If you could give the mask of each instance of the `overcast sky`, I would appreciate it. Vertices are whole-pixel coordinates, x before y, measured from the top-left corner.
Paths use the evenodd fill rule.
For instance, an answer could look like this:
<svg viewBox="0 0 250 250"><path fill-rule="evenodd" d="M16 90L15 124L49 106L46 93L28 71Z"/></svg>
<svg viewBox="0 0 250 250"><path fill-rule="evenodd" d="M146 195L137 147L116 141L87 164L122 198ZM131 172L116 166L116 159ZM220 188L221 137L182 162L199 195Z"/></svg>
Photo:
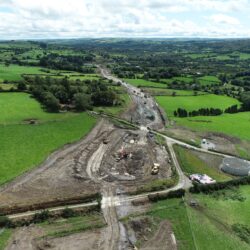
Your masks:
<svg viewBox="0 0 250 250"><path fill-rule="evenodd" d="M5 39L21 39L60 38L103 37L250 37L250 0L0 0L0 40Z"/></svg>

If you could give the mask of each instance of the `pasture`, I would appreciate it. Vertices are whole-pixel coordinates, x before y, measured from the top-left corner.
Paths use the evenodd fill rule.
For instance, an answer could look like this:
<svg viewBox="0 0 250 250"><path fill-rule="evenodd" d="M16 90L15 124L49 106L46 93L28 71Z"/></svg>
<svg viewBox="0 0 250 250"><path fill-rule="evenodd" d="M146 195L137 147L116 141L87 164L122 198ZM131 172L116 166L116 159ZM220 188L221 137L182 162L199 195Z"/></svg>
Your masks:
<svg viewBox="0 0 250 250"><path fill-rule="evenodd" d="M88 133L92 129L97 120L86 113L73 113L53 114L44 112L41 108L39 103L34 99L30 98L29 94L19 93L2 93L0 96L0 129L1 139L0 148L1 146L0 155L1 162L0 169L0 185L10 180L41 163L50 153L68 143L70 143L78 140ZM34 125L25 124L23 121L27 119L38 119L38 124Z"/></svg>
<svg viewBox="0 0 250 250"><path fill-rule="evenodd" d="M185 109L189 111L197 110L201 108L219 108L224 110L225 109L230 106L235 105L235 104L240 105L240 102L236 99L225 96L221 96L212 94L206 94L208 95L188 96L178 96L174 97L170 96L158 96L157 95L156 100L159 104L165 111L170 117L173 116L175 110L179 108Z"/></svg>
<svg viewBox="0 0 250 250"><path fill-rule="evenodd" d="M162 88L167 87L167 85L163 83L160 83L149 81L142 79L122 79L126 82L136 87L151 87Z"/></svg>
<svg viewBox="0 0 250 250"><path fill-rule="evenodd" d="M29 95L25 93L0 93L0 124L13 124L22 123L26 120L31 119L35 119L42 122L47 121L52 121L69 118L77 114L71 113L67 113L63 114L57 113L48 113L43 110L38 102L33 98Z"/></svg>
<svg viewBox="0 0 250 250"><path fill-rule="evenodd" d="M227 134L227 135L237 137L241 139L250 140L250 131L249 127L250 117L250 112L240 112L242 113L232 114L224 114L220 116L209 116L211 117L205 116L201 116L189 118L174 118L178 125L189 128L196 131L213 132L217 132Z"/></svg>
<svg viewBox="0 0 250 250"><path fill-rule="evenodd" d="M12 82L10 81L19 81L22 79L22 75L25 74L39 74L43 73L43 74L45 73L40 70L42 69L38 67L24 66L14 65L6 66L2 64L0 64L0 82L2 82L5 80Z"/></svg>
<svg viewBox="0 0 250 250"><path fill-rule="evenodd" d="M210 195L199 194L195 195L189 195L185 197L186 202L184 202L180 199L170 199L161 201L154 203L148 214L162 220L168 220L171 222L180 250L189 250L198 249L207 250L216 249L214 250L236 249L245 250L250 249L250 245L241 240L239 236L232 230L232 225L239 223L245 225L249 225L250 223L249 217L250 201L250 186L243 186L238 189L218 191ZM197 201L199 205L198 207L190 207L187 202L192 199ZM243 201L238 199L238 196L243 197Z"/></svg>

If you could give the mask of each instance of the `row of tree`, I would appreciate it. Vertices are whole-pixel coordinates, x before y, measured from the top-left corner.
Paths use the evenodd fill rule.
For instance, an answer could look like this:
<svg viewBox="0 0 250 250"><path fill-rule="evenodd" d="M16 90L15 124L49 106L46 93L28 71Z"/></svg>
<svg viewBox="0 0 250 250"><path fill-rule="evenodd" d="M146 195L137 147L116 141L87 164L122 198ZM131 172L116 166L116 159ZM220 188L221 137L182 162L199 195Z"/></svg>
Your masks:
<svg viewBox="0 0 250 250"><path fill-rule="evenodd" d="M72 109L79 111L91 110L95 106L113 106L120 105L121 101L118 94L111 89L107 84L101 81L91 81L87 86L86 82L76 81L70 81L67 77L59 79L57 79L50 77L42 77L36 76L35 78L29 77L25 77L26 80L18 85L19 90L26 90L30 91L35 98L50 112L58 112L61 108Z"/></svg>
<svg viewBox="0 0 250 250"><path fill-rule="evenodd" d="M202 108L198 110L190 111L189 112L185 109L179 108L175 111L174 112L174 116L177 117L187 117L204 116L218 116L224 113L223 112L221 109L215 108Z"/></svg>

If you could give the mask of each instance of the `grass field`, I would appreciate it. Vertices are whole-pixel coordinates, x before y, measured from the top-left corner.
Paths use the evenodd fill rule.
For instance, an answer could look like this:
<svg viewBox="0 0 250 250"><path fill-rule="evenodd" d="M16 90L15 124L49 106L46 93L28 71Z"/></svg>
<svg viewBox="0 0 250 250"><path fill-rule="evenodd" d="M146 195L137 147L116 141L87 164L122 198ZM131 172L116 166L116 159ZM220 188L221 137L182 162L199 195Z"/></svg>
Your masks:
<svg viewBox="0 0 250 250"><path fill-rule="evenodd" d="M0 82L3 82L4 80L13 81L18 81L22 79L21 75L24 74L39 74L43 73L39 67L23 66L15 65L11 65L7 67L5 65L1 65L0 63Z"/></svg>
<svg viewBox="0 0 250 250"><path fill-rule="evenodd" d="M230 106L235 104L240 105L239 101L233 98L232 98L225 96L220 96L212 94L207 94L209 95L195 96L178 96L174 97L170 96L162 96L156 97L156 99L159 104L165 111L168 115L169 116L173 116L175 110L179 108L183 108L189 111L197 110L201 108L219 108L224 110L225 109Z"/></svg>
<svg viewBox="0 0 250 250"><path fill-rule="evenodd" d="M11 235L12 230L10 229L0 229L0 250L4 250L6 246Z"/></svg>
<svg viewBox="0 0 250 250"><path fill-rule="evenodd" d="M125 111L129 106L131 104L131 100L128 94L120 94L120 98L123 100L123 104L121 106L109 107L98 107L94 108L94 111L99 112L104 111L102 112L108 113L114 115L118 115Z"/></svg>
<svg viewBox="0 0 250 250"><path fill-rule="evenodd" d="M248 245L235 235L231 227L234 224L238 223L250 226L249 210L250 208L250 186L242 186L237 190L227 190L209 195L195 195L193 196L198 202L203 209L193 209L189 208L188 211L189 212L192 229L195 235L196 242L200 249L210 250L211 249L221 250L228 249L250 249L250 245ZM234 198L240 196L246 200L240 201Z"/></svg>
<svg viewBox="0 0 250 250"><path fill-rule="evenodd" d="M29 94L19 93L0 93L0 131L1 137L0 148L1 146L0 155L1 162L0 167L0 184L3 184L42 162L50 153L65 144L78 140L89 132L96 122L95 118L91 117L86 113L76 113L54 114L44 112L41 108L39 103L34 99L30 98ZM35 118L39 120L39 124L35 125L22 124L24 119L29 119L31 118Z"/></svg>
<svg viewBox="0 0 250 250"><path fill-rule="evenodd" d="M250 186L241 186L238 191L230 190L225 190L222 195L217 194L207 195L202 194L187 196L186 200L194 199L198 202L199 206L198 208L191 207L180 199L170 199L161 201L154 203L148 214L163 220L169 220L172 224L176 239L177 239L178 249L183 250L212 250L210 249L219 250L236 250L250 250L250 245L240 239L231 228L233 224L238 223L250 226L249 210L250 208ZM233 198L233 193L235 192L246 199L243 202Z"/></svg>
<svg viewBox="0 0 250 250"><path fill-rule="evenodd" d="M30 169L36 166L40 163L53 151L68 143L73 142L78 140L88 133L95 124L96 120L85 113L81 113L81 114L56 121L50 121L37 125L0 125L1 143L0 157L1 161L0 170L0 185L12 179Z"/></svg>
<svg viewBox="0 0 250 250"><path fill-rule="evenodd" d="M220 171L217 167L213 165L213 161L209 164L202 160L190 150L188 150L180 146L176 145L174 147L178 160L183 171L189 175L195 173L206 174L208 175L217 181L227 181L232 179L231 177L227 175Z"/></svg>
<svg viewBox="0 0 250 250"><path fill-rule="evenodd" d="M217 78L219 77L213 76L205 76L198 78L198 82L199 81L201 85L207 85L216 84L220 84L221 81Z"/></svg>
<svg viewBox="0 0 250 250"><path fill-rule="evenodd" d="M194 250L195 248L192 236L192 232L189 224L188 219L187 213L185 205L182 201L181 199L170 199L168 200L160 201L154 204L153 205L149 214L155 217L159 218L163 220L168 220L171 222L175 236L177 240L178 244L178 249L183 250Z"/></svg>
<svg viewBox="0 0 250 250"><path fill-rule="evenodd" d="M193 78L189 76L181 76L179 77L175 77L168 79L162 79L163 82L170 83L175 81L189 83L193 81Z"/></svg>
<svg viewBox="0 0 250 250"><path fill-rule="evenodd" d="M174 119L177 123L179 125L198 131L206 131L223 133L232 136L237 137L241 139L250 140L250 131L249 126L250 116L250 112L240 112L242 113L232 114L224 114L220 116L207 117L198 116L200 117L186 118L174 118Z"/></svg>
<svg viewBox="0 0 250 250"><path fill-rule="evenodd" d="M163 83L159 83L145 80L141 79L122 79L126 82L134 86L139 87L157 87L162 88L167 87L167 85Z"/></svg>
<svg viewBox="0 0 250 250"><path fill-rule="evenodd" d="M62 114L54 113L48 113L43 110L38 102L33 98L29 95L25 93L0 93L0 124L8 124L21 123L27 119L36 119L42 122L52 120L52 121L56 120L65 119L69 117L75 116L77 114L69 113Z"/></svg>

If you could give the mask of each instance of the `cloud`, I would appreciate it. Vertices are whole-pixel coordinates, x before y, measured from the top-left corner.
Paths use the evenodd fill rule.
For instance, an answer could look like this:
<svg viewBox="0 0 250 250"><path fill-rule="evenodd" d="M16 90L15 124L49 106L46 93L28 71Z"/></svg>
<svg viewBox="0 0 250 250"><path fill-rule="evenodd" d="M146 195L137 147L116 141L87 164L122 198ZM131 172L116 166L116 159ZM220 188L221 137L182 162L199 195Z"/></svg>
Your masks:
<svg viewBox="0 0 250 250"><path fill-rule="evenodd" d="M155 36L159 37L190 36L212 37L245 36L250 36L250 30L246 24L245 28L241 23L242 13L248 13L249 9L249 1L243 0L178 0L100 0L0 0L0 37L5 39L28 38L95 37L108 36L135 37L139 36L150 37ZM8 7L9 12L4 12L2 7ZM227 29L223 28L224 25L231 26ZM204 15L206 18L209 22L204 22ZM247 23L249 20L243 20Z"/></svg>
<svg viewBox="0 0 250 250"><path fill-rule="evenodd" d="M222 14L215 14L208 18L209 19L213 22L217 24L236 25L239 25L240 23L240 22L237 18Z"/></svg>

